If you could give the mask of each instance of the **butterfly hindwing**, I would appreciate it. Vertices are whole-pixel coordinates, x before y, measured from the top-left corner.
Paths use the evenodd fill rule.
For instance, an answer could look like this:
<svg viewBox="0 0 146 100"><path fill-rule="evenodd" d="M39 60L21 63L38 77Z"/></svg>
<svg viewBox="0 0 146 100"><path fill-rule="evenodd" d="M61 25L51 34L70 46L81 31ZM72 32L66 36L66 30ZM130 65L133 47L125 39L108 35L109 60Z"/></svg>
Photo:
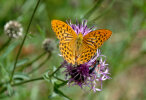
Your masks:
<svg viewBox="0 0 146 100"><path fill-rule="evenodd" d="M62 55L65 60L70 63L74 64L75 62L75 56L73 51L71 47L71 43L69 42L65 43L61 43L60 41L59 46L59 48Z"/></svg>
<svg viewBox="0 0 146 100"><path fill-rule="evenodd" d="M83 64L89 61L90 59L91 61L91 59L95 54L97 49L90 48L86 43L83 43L79 51L79 55L80 54L76 61L78 65L79 64Z"/></svg>

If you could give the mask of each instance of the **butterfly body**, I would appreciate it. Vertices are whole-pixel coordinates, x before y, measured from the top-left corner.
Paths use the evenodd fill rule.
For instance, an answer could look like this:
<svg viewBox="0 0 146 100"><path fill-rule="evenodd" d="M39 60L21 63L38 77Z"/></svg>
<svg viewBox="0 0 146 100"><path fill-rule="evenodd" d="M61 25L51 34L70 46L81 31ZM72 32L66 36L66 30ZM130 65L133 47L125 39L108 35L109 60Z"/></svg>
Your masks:
<svg viewBox="0 0 146 100"><path fill-rule="evenodd" d="M67 24L66 23L59 20L52 20L51 25L52 23L52 28L56 34L57 37L60 41L59 45L60 51L62 55L67 62L72 64L75 65L79 65L87 62L93 57L97 50L97 48L101 46L105 40L107 40L110 36L112 32L109 30L103 29L97 30L90 32L89 33L85 35L82 33L81 32L78 34L74 31L72 27L71 27Z"/></svg>
<svg viewBox="0 0 146 100"><path fill-rule="evenodd" d="M76 41L77 46L76 47L78 51L81 46L83 42L83 37L82 33L78 33L80 34L78 35Z"/></svg>

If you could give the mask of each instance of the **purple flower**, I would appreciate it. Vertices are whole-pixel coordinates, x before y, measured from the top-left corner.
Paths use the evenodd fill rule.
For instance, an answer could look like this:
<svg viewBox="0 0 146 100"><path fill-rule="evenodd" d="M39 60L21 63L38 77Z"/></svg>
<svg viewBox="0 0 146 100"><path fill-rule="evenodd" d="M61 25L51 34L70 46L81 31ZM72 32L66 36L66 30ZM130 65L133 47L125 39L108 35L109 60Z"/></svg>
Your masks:
<svg viewBox="0 0 146 100"><path fill-rule="evenodd" d="M81 87L81 88L86 87L88 87L95 92L97 91L101 91L102 89L102 82L108 79L112 79L107 75L111 74L109 73L108 64L104 63L106 62L105 58L106 57L100 54L101 53L100 50L97 50L96 56L94 57L88 62L87 63L76 66L74 66L70 64L66 64L65 68L67 69L65 71L66 75L66 79L69 80L68 83L70 85L77 85ZM100 83L100 87L99 89L97 83ZM104 61L103 59L104 57Z"/></svg>
<svg viewBox="0 0 146 100"><path fill-rule="evenodd" d="M80 66L75 67L70 64L66 66L66 72L65 70L66 74L66 79L69 75L70 76L69 83L74 82L74 85L78 85L82 88L83 85L86 84L86 80L89 80L86 78L90 77L89 71L89 67L87 66L85 65L87 64L78 65Z"/></svg>
<svg viewBox="0 0 146 100"><path fill-rule="evenodd" d="M90 28L87 27L87 20L83 20L81 23L81 25L76 19L76 24L72 24L70 19L69 23L67 20L68 26L69 24L72 28L77 34L82 33L83 35L83 36L96 29L92 29L95 27L93 26Z"/></svg>

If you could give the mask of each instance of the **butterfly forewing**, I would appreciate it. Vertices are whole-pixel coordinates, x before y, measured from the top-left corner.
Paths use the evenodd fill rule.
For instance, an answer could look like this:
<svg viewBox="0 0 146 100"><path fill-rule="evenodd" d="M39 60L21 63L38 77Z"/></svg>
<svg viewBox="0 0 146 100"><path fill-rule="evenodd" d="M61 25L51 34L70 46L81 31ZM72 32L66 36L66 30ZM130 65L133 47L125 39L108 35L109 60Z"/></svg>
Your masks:
<svg viewBox="0 0 146 100"><path fill-rule="evenodd" d="M52 26L53 29L56 34L57 37L60 41L59 46L61 54L65 60L69 63L75 64L75 41L77 37L77 35L71 27L65 23L59 20L54 20L51 22Z"/></svg>
<svg viewBox="0 0 146 100"><path fill-rule="evenodd" d="M105 41L111 36L112 32L109 30L103 29L99 29L101 30L96 30L91 32L84 36L83 40L85 44L86 44L91 48L96 49L102 45L104 41Z"/></svg>
<svg viewBox="0 0 146 100"><path fill-rule="evenodd" d="M72 48L70 47L72 47L70 42L65 43L61 43L60 41L59 46L59 48L62 55L65 60L70 63L75 64L75 56Z"/></svg>
<svg viewBox="0 0 146 100"><path fill-rule="evenodd" d="M75 61L79 64L82 64L88 62L95 54L97 50L97 48L99 48L103 43L105 41L111 36L112 32L109 30L103 29L99 29L101 30L96 30L89 33L83 37L83 42L82 46L81 46L78 54L81 54L77 57L79 58Z"/></svg>
<svg viewBox="0 0 146 100"><path fill-rule="evenodd" d="M62 21L58 20L52 20L51 25L52 23L52 28L56 34L57 38L62 42L69 42L74 39L76 39L77 35L71 27Z"/></svg>

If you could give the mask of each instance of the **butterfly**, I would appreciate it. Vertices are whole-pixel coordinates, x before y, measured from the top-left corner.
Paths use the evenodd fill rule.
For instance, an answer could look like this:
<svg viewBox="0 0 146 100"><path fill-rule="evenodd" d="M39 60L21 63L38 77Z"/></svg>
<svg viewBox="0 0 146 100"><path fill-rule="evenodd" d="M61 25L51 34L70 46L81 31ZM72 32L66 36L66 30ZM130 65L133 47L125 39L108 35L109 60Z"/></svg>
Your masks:
<svg viewBox="0 0 146 100"><path fill-rule="evenodd" d="M89 61L95 54L97 50L104 42L105 41L111 36L112 32L109 30L105 29L101 29L89 32L89 33L84 36L83 35L82 33L77 34L68 24L62 21L58 20L52 20L51 23L53 31L55 32L57 37L60 41L59 43L59 47L61 54L65 60L69 63L73 64L74 65L78 65L83 64Z"/></svg>

